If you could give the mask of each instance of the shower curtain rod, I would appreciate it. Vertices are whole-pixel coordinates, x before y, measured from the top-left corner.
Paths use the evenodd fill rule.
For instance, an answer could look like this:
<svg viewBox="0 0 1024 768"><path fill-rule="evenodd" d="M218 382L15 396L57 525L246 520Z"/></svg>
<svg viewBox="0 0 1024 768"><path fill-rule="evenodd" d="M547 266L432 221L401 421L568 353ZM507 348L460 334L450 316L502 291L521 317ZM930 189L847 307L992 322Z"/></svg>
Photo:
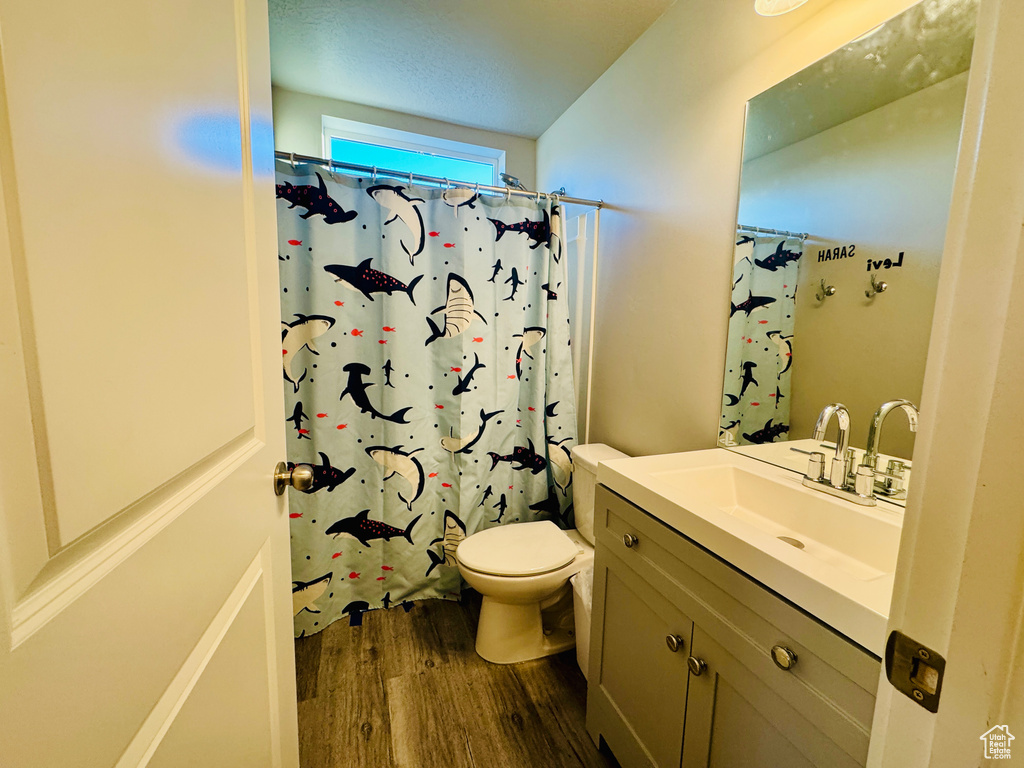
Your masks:
<svg viewBox="0 0 1024 768"><path fill-rule="evenodd" d="M810 233L798 233L782 230L755 227L744 225L737 225L737 230L742 231L752 232L760 234L777 235L786 236L800 239L801 241L805 241L810 238Z"/></svg>
<svg viewBox="0 0 1024 768"><path fill-rule="evenodd" d="M275 151L275 158L292 163L301 162L321 165L331 170L352 170L372 175L385 176L409 180L410 184L415 180L453 187L460 187L472 189L478 192L486 191L498 195L513 195L538 198L551 198L563 203L583 205L600 209L603 205L603 201L569 197L560 195L485 185L398 171L347 163L294 153Z"/></svg>

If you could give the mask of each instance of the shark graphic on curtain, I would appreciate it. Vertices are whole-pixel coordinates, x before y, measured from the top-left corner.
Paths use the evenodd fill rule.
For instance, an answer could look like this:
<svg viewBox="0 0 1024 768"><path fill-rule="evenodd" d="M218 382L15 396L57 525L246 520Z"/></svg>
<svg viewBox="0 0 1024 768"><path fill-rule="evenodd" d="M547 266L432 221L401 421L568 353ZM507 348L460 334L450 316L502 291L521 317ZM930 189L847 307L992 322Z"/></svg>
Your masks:
<svg viewBox="0 0 1024 768"><path fill-rule="evenodd" d="M792 354L795 318L795 301L799 263L803 244L797 239L755 237L741 234L737 239L734 261L733 283L720 440L725 445L763 444L773 442L789 432L789 399L793 360Z"/></svg>
<svg viewBox="0 0 1024 768"><path fill-rule="evenodd" d="M570 448L575 444L576 426L560 208L546 200L478 195L472 189L420 187L399 181L338 176L316 166L280 164L277 179L283 370L290 464L312 466L314 485L307 492L290 491L295 633L311 635L344 616L357 625L366 610L404 606L423 598L457 598L462 584L453 553L464 536L500 524L549 518L565 529L573 527Z"/></svg>

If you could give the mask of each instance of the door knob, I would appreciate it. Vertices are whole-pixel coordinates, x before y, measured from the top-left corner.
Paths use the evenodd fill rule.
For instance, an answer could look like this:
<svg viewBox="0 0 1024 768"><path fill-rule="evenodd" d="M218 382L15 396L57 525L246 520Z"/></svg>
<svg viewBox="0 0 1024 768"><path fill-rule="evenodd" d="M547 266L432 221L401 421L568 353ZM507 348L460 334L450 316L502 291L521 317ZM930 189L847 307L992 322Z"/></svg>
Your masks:
<svg viewBox="0 0 1024 768"><path fill-rule="evenodd" d="M309 490L312 486L314 477L312 468L308 465L296 465L290 470L285 462L279 462L276 467L273 479L275 495L279 496L283 495L286 487L290 485L300 491Z"/></svg>
<svg viewBox="0 0 1024 768"><path fill-rule="evenodd" d="M678 635L673 634L669 634L666 638L667 645L671 652L675 653L682 649L684 645L684 639Z"/></svg>
<svg viewBox="0 0 1024 768"><path fill-rule="evenodd" d="M636 546L639 542L637 537L629 533L625 533L622 538L624 546L628 548L632 548Z"/></svg>
<svg viewBox="0 0 1024 768"><path fill-rule="evenodd" d="M705 661L694 656L690 656L687 661L691 673L695 676L699 676L707 669L707 665Z"/></svg>

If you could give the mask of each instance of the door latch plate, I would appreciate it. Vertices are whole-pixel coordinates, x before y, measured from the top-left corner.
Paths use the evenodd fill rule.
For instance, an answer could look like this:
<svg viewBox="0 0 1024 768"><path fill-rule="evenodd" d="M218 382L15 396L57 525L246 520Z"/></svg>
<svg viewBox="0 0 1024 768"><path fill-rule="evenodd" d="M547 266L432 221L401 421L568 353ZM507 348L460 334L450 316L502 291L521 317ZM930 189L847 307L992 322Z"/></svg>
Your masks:
<svg viewBox="0 0 1024 768"><path fill-rule="evenodd" d="M887 678L894 687L916 703L932 713L937 713L942 682L946 661L940 654L898 631L894 630L890 635L886 645L884 662Z"/></svg>

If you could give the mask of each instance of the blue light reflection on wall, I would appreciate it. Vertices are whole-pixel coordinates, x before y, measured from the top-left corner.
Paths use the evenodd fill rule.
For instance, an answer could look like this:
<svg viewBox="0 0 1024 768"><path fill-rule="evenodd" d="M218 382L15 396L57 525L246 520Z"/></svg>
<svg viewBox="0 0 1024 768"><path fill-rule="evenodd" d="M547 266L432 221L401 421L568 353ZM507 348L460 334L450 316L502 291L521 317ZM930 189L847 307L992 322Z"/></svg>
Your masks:
<svg viewBox="0 0 1024 768"><path fill-rule="evenodd" d="M433 177L491 185L495 183L493 165L461 159L434 155L408 150L381 146L336 138L331 139L331 159L336 161L371 167L410 172Z"/></svg>
<svg viewBox="0 0 1024 768"><path fill-rule="evenodd" d="M241 171L242 148L239 117L237 113L219 112L203 112L190 114L175 127L175 143L188 159L205 168L218 171L236 173ZM272 173L274 145L272 121L264 117L255 117L251 124L252 151L258 173Z"/></svg>

